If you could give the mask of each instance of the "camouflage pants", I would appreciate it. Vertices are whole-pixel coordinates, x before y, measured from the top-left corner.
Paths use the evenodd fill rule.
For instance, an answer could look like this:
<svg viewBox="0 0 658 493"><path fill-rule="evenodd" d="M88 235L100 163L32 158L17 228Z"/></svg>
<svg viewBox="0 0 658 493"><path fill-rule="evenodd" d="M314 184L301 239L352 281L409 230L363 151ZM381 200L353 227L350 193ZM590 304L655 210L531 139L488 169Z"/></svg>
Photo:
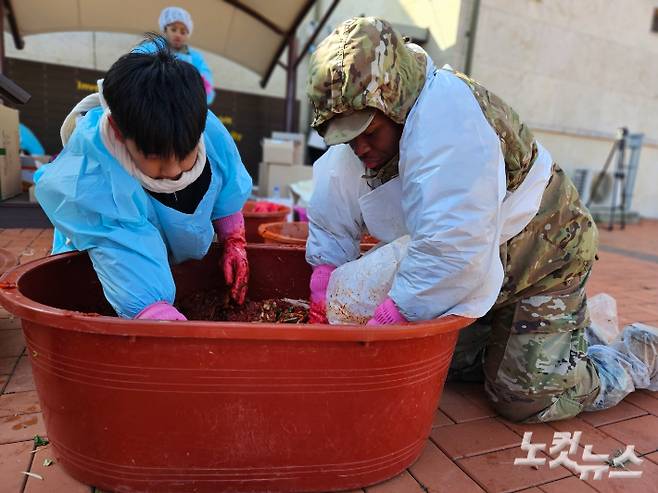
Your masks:
<svg viewBox="0 0 658 493"><path fill-rule="evenodd" d="M448 378L472 381L484 381L487 394L497 411L511 421L542 422L569 418L577 415L595 400L599 392L599 379L594 364L586 356L585 328L589 322L584 287L587 276L574 287L538 294L493 310L475 324L461 331Z"/></svg>

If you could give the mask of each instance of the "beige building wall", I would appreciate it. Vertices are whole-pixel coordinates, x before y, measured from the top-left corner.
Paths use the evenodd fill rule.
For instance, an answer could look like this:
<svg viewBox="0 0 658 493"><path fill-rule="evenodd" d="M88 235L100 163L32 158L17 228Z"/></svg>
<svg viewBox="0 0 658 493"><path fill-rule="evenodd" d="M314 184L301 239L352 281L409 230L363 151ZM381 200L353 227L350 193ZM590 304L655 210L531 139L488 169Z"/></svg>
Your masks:
<svg viewBox="0 0 658 493"><path fill-rule="evenodd" d="M569 173L578 168L588 168L600 171L613 145L613 139L579 136L563 132L557 132L535 131L536 137L545 147L549 149L553 157L560 166ZM635 184L632 206L632 210L639 212L643 217L652 218L658 218L658 146L650 143L641 149L640 162ZM616 158L610 166L609 171L613 171L616 164Z"/></svg>
<svg viewBox="0 0 658 493"><path fill-rule="evenodd" d="M653 11L658 5L655 0L589 0L585 2L566 0L481 0L473 65L473 76L512 105L543 141L558 162L570 173L577 168L601 169L612 145L616 128L626 125L631 132L645 134L634 198L633 208L646 217L658 217L658 62L658 34L650 32Z"/></svg>

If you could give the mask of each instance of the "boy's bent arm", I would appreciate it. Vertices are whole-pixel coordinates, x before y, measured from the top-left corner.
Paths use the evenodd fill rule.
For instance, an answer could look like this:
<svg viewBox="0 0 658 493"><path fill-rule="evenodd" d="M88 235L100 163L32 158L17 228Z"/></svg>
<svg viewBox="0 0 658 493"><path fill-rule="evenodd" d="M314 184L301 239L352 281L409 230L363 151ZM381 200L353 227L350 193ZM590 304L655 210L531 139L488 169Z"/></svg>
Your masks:
<svg viewBox="0 0 658 493"><path fill-rule="evenodd" d="M117 204L117 199L103 183L93 181L96 177L89 174L81 176L78 171L58 163L47 169L37 184L36 194L40 204L52 223L68 240L73 248L80 251L88 251L106 297L119 316L133 319L142 309L158 301L174 302L175 287L168 260L166 247L157 228L149 222L139 204L130 201L130 193L120 197L121 205Z"/></svg>
<svg viewBox="0 0 658 493"><path fill-rule="evenodd" d="M146 221L143 226L126 228L118 227L104 233L104 237L95 239L96 246L89 248L88 252L103 288L104 294L119 316L126 318L133 318L145 308L161 300L173 305L176 290L164 243L157 229Z"/></svg>

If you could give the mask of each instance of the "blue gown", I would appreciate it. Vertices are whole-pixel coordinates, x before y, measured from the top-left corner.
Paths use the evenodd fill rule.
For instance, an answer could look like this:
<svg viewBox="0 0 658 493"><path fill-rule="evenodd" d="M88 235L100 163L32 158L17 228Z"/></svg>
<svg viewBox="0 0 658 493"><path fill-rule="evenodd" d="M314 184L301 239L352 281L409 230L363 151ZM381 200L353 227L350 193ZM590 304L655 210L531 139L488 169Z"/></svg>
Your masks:
<svg viewBox="0 0 658 493"><path fill-rule="evenodd" d="M53 163L41 167L35 177L37 199L55 227L53 253L76 250L88 252L107 299L120 317L132 318L148 305L161 300L174 303L175 287L169 262L177 263L190 259L200 259L207 253L214 235L212 220L228 216L241 210L252 190L252 181L243 164L231 136L213 113L209 111L203 136L212 173L211 184L193 214L186 214L165 206L147 192L106 149L101 139L99 122L103 110L99 107L88 112L78 122L69 142Z"/></svg>

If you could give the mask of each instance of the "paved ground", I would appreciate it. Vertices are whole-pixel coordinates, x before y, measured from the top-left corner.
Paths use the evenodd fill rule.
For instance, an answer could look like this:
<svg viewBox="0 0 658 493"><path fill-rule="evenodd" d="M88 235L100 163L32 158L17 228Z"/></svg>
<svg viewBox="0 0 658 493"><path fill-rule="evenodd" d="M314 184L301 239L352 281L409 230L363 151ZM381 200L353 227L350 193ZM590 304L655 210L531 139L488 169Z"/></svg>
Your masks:
<svg viewBox="0 0 658 493"><path fill-rule="evenodd" d="M420 459L405 473L385 483L368 488L367 493L480 492L505 492L550 493L566 491L583 492L645 493L658 492L658 392L637 392L613 409L597 413L586 413L573 420L537 425L516 425L496 416L484 397L481 386L470 384L448 384L444 391L430 438ZM90 488L70 478L59 466L48 448L33 454L32 436L46 433L27 358L19 322L0 309L0 493L69 493L90 493ZM589 285L589 295L606 292L617 298L620 324L641 321L658 326L658 222L644 221L641 225L628 227L625 231L601 232L602 248ZM580 454L571 457L582 464L583 445L592 444L594 453L609 453L631 443L644 461L631 469L643 471L641 479L609 479L582 481L570 470L561 466L551 469L546 465L537 468L513 465L514 459L527 455L519 448L525 431L533 431L532 441L551 444L554 431L582 431ZM0 248L26 262L47 254L51 239L49 230L0 230ZM21 471L30 471L41 476L43 480L23 475ZM42 466L45 458L54 458L56 463L48 467ZM0 250L0 270L3 263L3 256Z"/></svg>

